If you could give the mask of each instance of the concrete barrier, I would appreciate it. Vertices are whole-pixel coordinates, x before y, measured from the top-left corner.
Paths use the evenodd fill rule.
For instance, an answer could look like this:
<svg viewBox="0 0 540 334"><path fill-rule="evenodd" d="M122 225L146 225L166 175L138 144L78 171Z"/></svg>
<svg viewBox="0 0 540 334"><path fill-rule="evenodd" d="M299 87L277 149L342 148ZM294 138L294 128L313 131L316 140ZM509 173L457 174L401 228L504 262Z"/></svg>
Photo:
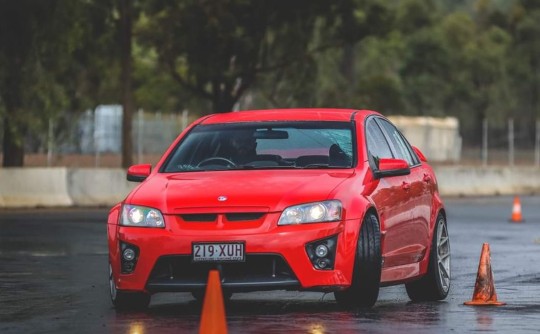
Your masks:
<svg viewBox="0 0 540 334"><path fill-rule="evenodd" d="M67 176L67 168L2 168L0 171L0 207L33 207L70 206L75 205L68 193Z"/></svg>
<svg viewBox="0 0 540 334"><path fill-rule="evenodd" d="M0 168L0 208L35 207L99 206L111 206L124 199L127 194L138 184L126 181L126 174L124 169L101 169L79 168L75 169L59 168ZM438 179L440 193L444 196L479 196L502 195L535 194L540 193L540 169L533 167L491 167L449 166L436 166L435 171Z"/></svg>
<svg viewBox="0 0 540 334"><path fill-rule="evenodd" d="M126 180L126 171L122 169L101 169L82 168L78 169L70 169L67 175L68 181L68 192L75 206L110 206L123 200L126 196L137 184Z"/></svg>
<svg viewBox="0 0 540 334"><path fill-rule="evenodd" d="M441 166L434 168L438 180L440 193L445 196L471 196L533 194L540 193L540 169L535 167L481 167L459 166Z"/></svg>
<svg viewBox="0 0 540 334"><path fill-rule="evenodd" d="M430 117L392 116L387 117L400 129L411 144L416 146L428 157L430 161L447 161L458 162L461 155L462 140L459 134L459 123L456 117L451 117L438 118Z"/></svg>

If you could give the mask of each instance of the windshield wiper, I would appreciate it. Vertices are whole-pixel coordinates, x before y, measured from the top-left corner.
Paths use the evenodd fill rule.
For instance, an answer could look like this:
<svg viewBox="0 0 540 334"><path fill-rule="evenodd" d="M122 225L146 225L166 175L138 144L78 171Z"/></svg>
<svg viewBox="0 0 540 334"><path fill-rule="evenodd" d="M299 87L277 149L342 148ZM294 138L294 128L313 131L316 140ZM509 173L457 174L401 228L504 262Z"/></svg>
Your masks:
<svg viewBox="0 0 540 334"><path fill-rule="evenodd" d="M243 165L239 166L236 166L238 167L233 169L238 169L243 170L243 169L247 170L258 169L292 169L296 168L294 166L268 165L255 166L251 165Z"/></svg>
<svg viewBox="0 0 540 334"><path fill-rule="evenodd" d="M327 164L311 164L304 166L300 167L300 168L305 169L316 169L320 168L323 169L332 168Z"/></svg>

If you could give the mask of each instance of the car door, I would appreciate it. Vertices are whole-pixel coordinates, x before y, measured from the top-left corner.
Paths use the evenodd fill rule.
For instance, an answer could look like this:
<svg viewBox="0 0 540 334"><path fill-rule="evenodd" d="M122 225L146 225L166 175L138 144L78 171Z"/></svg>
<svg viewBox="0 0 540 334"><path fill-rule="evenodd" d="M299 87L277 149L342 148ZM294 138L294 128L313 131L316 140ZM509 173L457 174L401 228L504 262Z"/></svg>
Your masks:
<svg viewBox="0 0 540 334"><path fill-rule="evenodd" d="M377 209L379 216L382 240L381 244L382 254L384 261L383 267L389 267L406 263L407 259L402 257L402 248L408 244L410 236L403 235L404 227L413 219L410 207L409 185L408 176L395 176L383 177L378 180L378 184L375 190L371 193L370 197ZM386 136L374 116L366 121L366 140L370 167L374 173L378 170L378 161L382 158L396 158L391 148Z"/></svg>
<svg viewBox="0 0 540 334"><path fill-rule="evenodd" d="M405 160L409 165L411 172L408 176L407 197L407 204L405 210L409 210L412 219L396 228L396 233L400 234L401 238L398 249L400 258L400 262L407 263L418 262L423 258L430 242L429 235L429 226L431 207L431 199L428 177L426 177L426 172L416 154L410 145L398 129L388 121L379 117L377 121L381 126L389 142L393 153L397 158Z"/></svg>

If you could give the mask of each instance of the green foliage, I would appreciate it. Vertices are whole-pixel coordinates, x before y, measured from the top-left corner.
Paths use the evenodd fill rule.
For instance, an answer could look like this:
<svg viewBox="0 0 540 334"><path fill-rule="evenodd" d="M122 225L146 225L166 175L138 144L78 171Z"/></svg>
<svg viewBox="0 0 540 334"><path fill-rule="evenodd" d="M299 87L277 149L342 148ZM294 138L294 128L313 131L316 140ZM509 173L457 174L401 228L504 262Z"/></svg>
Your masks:
<svg viewBox="0 0 540 334"><path fill-rule="evenodd" d="M190 109L202 114L227 111L238 108L299 107L346 107L376 109L386 114L457 116L461 121L465 142L476 142L482 118L488 118L491 124L504 124L508 116L531 126L540 115L540 5L537 0L345 0L341 1L299 0L294 2L282 0L189 0L177 1L150 0L134 1L133 88L136 108L169 112ZM0 0L0 113L15 139L20 142L30 133L45 133L48 119L70 111L81 111L99 104L120 103L119 14L116 1L104 0L69 1L65 0L18 1Z"/></svg>
<svg viewBox="0 0 540 334"><path fill-rule="evenodd" d="M0 2L0 43L2 50L0 58L0 101L4 115L4 147L7 151L4 158L10 153L19 157L23 149L23 141L26 134L43 132L50 117L54 117L66 107L69 99L64 88L67 84L60 79L69 66L71 53L78 47L82 30L79 23L72 19L80 14L80 7L73 3L62 3L50 0L37 2L26 0ZM23 163L18 158L8 164L9 165Z"/></svg>
<svg viewBox="0 0 540 334"><path fill-rule="evenodd" d="M147 2L146 11L148 23L141 31L140 41L145 47L154 49L157 53L160 67L166 69L181 88L200 98L210 100L216 112L230 111L238 100L248 88L253 86L260 73L272 70L278 72L285 66L297 61L306 53L315 21L320 1L297 1L293 7L288 1L199 1L165 2L156 0Z"/></svg>

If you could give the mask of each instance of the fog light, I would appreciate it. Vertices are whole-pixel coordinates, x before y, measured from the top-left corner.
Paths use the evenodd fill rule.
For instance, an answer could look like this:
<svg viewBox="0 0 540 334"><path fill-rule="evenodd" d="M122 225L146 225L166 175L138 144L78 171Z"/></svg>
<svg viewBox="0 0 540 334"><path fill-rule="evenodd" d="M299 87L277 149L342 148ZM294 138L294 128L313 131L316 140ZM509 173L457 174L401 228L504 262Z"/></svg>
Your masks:
<svg viewBox="0 0 540 334"><path fill-rule="evenodd" d="M136 255L134 250L130 248L128 248L123 251L123 256L124 260L128 261L132 261L135 257Z"/></svg>
<svg viewBox="0 0 540 334"><path fill-rule="evenodd" d="M327 259L318 259L317 262L317 266L321 269L325 269L328 265L329 264Z"/></svg>
<svg viewBox="0 0 540 334"><path fill-rule="evenodd" d="M138 261L140 251L138 247L132 244L130 244L120 241L120 250L121 258L120 256L121 264L121 274L129 274L134 272L136 265Z"/></svg>
<svg viewBox="0 0 540 334"><path fill-rule="evenodd" d="M333 235L324 239L320 239L306 244L306 253L314 268L318 270L333 270L334 268L335 257L337 248L337 235Z"/></svg>
<svg viewBox="0 0 540 334"><path fill-rule="evenodd" d="M325 257L328 253L328 247L326 245L322 244L321 244L316 247L316 251L315 252L317 256L321 258Z"/></svg>

